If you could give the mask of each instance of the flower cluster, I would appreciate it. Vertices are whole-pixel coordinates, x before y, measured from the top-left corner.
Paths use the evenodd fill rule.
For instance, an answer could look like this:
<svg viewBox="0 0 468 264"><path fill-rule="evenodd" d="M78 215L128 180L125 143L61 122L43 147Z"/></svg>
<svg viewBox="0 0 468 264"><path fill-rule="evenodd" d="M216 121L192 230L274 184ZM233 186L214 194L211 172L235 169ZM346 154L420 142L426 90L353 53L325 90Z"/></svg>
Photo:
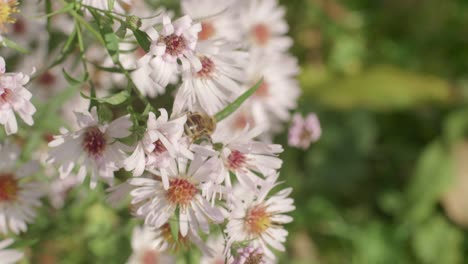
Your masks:
<svg viewBox="0 0 468 264"><path fill-rule="evenodd" d="M287 214L295 209L290 187L278 190L283 146L271 142L272 136L281 130L295 108L300 91L296 78L299 70L296 59L287 52L293 41L287 36L288 26L284 18L285 10L274 0L227 1L207 0L181 0L182 17L175 18L171 12L162 8L157 10L144 1L102 0L63 1L63 6L54 2L47 8L58 11L50 13L49 23L28 22L26 12L50 12L25 2L20 7L24 12L14 21L9 16L19 12L16 1L3 0L0 4L0 30L9 22L18 27L6 34L21 45L39 47L35 53L18 61L18 65L35 65L40 69L31 82L31 92L24 87L30 79L23 73L5 73L5 60L0 60L0 121L8 135L18 132L15 113L29 125L34 125L32 117L36 110L30 101L32 97L48 111L55 108L47 103L53 97L72 98L57 110L64 121L60 128L43 121L39 128L49 148L40 147L31 155L42 162L18 167L20 152L18 147L9 143L1 147L0 174L0 232L4 234L24 232L35 216L35 208L41 205L40 199L47 191L54 207L59 208L63 206L67 190L86 181L95 192L97 186L110 186L107 199L112 205L127 204L133 217L140 219L143 225L135 228L131 245L134 251L127 263L175 263L174 254L195 245L202 251L202 262L251 263L276 263L275 251L284 251L287 232L284 226L294 220ZM36 27L52 29L59 35L71 35L52 60L49 38L32 38L23 32L34 31ZM320 131L312 127L306 138L296 130L292 145L303 147L320 136ZM26 178L40 167L51 180L48 189L33 179ZM15 252L1 251L13 262L22 256ZM87 44L84 29L90 29L89 36L97 41ZM68 91L79 91L82 96L70 96ZM8 8L9 12L5 19L2 12ZM77 69L77 60L82 62L82 67ZM305 127L315 126L307 120Z"/></svg>

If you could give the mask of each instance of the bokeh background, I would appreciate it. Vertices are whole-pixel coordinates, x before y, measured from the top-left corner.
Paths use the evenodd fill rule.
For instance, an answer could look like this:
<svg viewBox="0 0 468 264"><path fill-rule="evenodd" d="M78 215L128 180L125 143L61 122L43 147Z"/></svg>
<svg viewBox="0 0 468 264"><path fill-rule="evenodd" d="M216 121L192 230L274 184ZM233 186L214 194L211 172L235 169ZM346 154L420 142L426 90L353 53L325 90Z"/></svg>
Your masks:
<svg viewBox="0 0 468 264"><path fill-rule="evenodd" d="M306 152L288 149L283 155L285 167L282 172L283 179L294 187L297 209L294 213L295 221L290 227L289 250L282 263L355 263L359 264L398 263L468 263L468 242L466 229L468 223L468 144L466 140L468 123L468 0L304 0L300 1L282 1L288 8L288 19L295 42L293 53L299 58L302 68L300 79L303 90L299 108L301 112L317 111L324 129L322 138Z"/></svg>
<svg viewBox="0 0 468 264"><path fill-rule="evenodd" d="M302 69L300 80L303 91L298 110L303 113L318 112L323 130L322 138L308 150L287 149L281 156L285 160L281 178L293 187L297 208L292 214L296 220L287 227L290 232L286 253L281 256L281 263L303 264L326 263L334 264L425 263L450 264L465 263L468 257L468 143L466 139L468 128L468 0L282 0L282 4L288 8L287 16L295 43L292 51L299 59ZM84 187L73 190L63 210L54 210L47 206L43 207L39 217L25 237L32 257L31 263L123 263L131 253L129 238L133 227L138 223L128 218L128 207L115 211L106 204L104 190L89 192ZM275 141L287 145L286 133L278 136ZM177 5L176 1L167 0L165 6Z"/></svg>

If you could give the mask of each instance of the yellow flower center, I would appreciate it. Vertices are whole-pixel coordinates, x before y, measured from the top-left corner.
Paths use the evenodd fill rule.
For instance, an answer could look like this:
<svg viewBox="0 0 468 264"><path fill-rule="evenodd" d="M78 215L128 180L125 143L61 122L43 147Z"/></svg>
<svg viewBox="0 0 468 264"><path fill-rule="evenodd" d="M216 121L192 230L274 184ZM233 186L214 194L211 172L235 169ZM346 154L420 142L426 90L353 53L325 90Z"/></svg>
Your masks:
<svg viewBox="0 0 468 264"><path fill-rule="evenodd" d="M6 24L12 24L16 22L16 18L15 18L11 15L18 13L19 11L17 7L18 3L17 0L0 0L0 30L5 32L6 30Z"/></svg>
<svg viewBox="0 0 468 264"><path fill-rule="evenodd" d="M265 206L261 205L257 205L249 209L246 216L245 223L247 228L247 232L254 235L258 235L257 236L261 234L272 225L271 217L269 213L267 211Z"/></svg>

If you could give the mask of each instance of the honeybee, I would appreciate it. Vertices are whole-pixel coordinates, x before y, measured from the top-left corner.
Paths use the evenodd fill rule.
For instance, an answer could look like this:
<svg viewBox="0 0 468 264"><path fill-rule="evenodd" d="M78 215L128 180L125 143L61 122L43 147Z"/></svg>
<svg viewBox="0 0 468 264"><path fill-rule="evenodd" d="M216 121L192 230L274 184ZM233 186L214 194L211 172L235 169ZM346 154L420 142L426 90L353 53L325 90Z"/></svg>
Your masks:
<svg viewBox="0 0 468 264"><path fill-rule="evenodd" d="M208 138L212 135L216 128L216 121L213 117L201 112L187 112L187 120L184 126L185 133L194 141L203 138Z"/></svg>

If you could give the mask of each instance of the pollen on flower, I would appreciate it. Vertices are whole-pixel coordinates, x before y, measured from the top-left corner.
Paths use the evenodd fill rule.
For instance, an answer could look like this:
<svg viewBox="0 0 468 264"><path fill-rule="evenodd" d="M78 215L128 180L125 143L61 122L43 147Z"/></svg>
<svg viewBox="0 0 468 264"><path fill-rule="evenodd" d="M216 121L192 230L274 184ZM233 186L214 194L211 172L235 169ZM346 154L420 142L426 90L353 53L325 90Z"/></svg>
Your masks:
<svg viewBox="0 0 468 264"><path fill-rule="evenodd" d="M267 25L266 25L262 23L255 25L252 30L251 33L254 39L254 41L260 45L266 45L268 42L270 38L271 32L270 34L270 30Z"/></svg>
<svg viewBox="0 0 468 264"><path fill-rule="evenodd" d="M266 207L262 205L257 205L249 209L248 211L245 219L246 229L247 227L247 232L254 235L259 235L261 234L268 228L272 225L270 214L266 211Z"/></svg>
<svg viewBox="0 0 468 264"><path fill-rule="evenodd" d="M17 5L20 4L16 1L18 0L3 0L1 1L0 2L0 30L2 31L6 31L6 24L11 24L15 23L16 20L12 15L19 12Z"/></svg>
<svg viewBox="0 0 468 264"><path fill-rule="evenodd" d="M206 40L212 37L215 33L215 29L212 23L210 22L202 22L201 25L202 29L198 34L198 39L204 41L202 40Z"/></svg>
<svg viewBox="0 0 468 264"><path fill-rule="evenodd" d="M186 179L182 178L178 178L170 180L170 184L167 193L167 198L171 203L183 206L187 206L193 199L196 194L197 194L197 190L196 186Z"/></svg>
<svg viewBox="0 0 468 264"><path fill-rule="evenodd" d="M7 174L0 174L0 202L8 201L12 201L16 199L18 192L19 188L18 187L18 183L13 174L9 173L5 173Z"/></svg>
<svg viewBox="0 0 468 264"><path fill-rule="evenodd" d="M83 147L86 152L91 156L95 157L99 157L104 152L106 145L106 138L104 134L100 131L98 127L89 127L84 134L83 141Z"/></svg>
<svg viewBox="0 0 468 264"><path fill-rule="evenodd" d="M153 153L158 154L159 154L163 153L167 151L166 147L164 145L161 140L158 139L158 140L153 143L154 147Z"/></svg>
<svg viewBox="0 0 468 264"><path fill-rule="evenodd" d="M186 42L183 36L179 36L175 34L171 34L171 35L161 38L160 42L163 42L166 46L166 53L171 55L173 56L177 56L181 55L184 50L186 49Z"/></svg>
<svg viewBox="0 0 468 264"><path fill-rule="evenodd" d="M240 151L235 150L231 152L227 159L227 165L230 169L235 170L236 170L243 167L247 159L246 158L245 154L240 152Z"/></svg>
<svg viewBox="0 0 468 264"><path fill-rule="evenodd" d="M197 77L202 78L210 78L215 68L215 65L213 61L209 58L205 56L204 56L200 58L200 63L201 61L202 66L201 70L196 73Z"/></svg>

